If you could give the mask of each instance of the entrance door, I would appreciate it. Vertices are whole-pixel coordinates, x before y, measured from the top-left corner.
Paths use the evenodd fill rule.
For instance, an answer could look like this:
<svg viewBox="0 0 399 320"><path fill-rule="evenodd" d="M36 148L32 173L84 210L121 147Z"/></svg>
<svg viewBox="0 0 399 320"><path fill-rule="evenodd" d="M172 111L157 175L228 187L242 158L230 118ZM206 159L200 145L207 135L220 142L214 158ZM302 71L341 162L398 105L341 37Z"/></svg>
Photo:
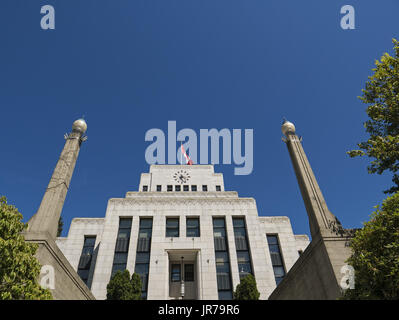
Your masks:
<svg viewBox="0 0 399 320"><path fill-rule="evenodd" d="M196 299L197 295L196 279L195 272L195 262L186 262L183 264L177 261L172 261L170 264L169 289L169 296L177 299L181 297L181 285L184 280L184 295L183 299Z"/></svg>

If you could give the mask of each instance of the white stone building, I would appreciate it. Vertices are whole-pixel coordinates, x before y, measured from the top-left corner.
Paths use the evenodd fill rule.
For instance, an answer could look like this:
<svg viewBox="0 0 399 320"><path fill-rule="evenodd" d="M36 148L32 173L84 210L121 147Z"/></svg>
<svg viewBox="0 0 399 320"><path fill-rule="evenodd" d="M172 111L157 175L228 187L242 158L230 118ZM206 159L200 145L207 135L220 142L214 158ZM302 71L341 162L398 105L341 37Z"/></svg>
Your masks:
<svg viewBox="0 0 399 320"><path fill-rule="evenodd" d="M310 242L306 235L294 235L288 217L270 217L258 215L255 198L239 198L236 191L225 191L222 173L214 173L213 165L151 165L149 173L142 173L138 192L127 192L126 198L113 198L109 200L105 218L76 218L72 221L67 238L58 237L56 241L62 252L91 290L97 299L106 299L106 287L114 271L126 269L139 274L143 281L143 296L149 299L172 299L181 298L184 290L184 299L231 299L233 291L239 283L240 277L250 273L255 276L261 299L267 299L278 283L289 270Z"/></svg>

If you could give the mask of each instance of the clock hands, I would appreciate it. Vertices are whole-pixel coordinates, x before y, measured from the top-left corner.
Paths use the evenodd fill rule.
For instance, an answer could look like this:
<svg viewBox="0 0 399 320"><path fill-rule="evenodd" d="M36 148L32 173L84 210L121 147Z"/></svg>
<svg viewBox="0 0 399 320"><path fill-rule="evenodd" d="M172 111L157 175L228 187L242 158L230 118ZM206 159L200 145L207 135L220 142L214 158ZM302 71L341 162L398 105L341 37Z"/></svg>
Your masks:
<svg viewBox="0 0 399 320"><path fill-rule="evenodd" d="M185 170L180 170L175 173L174 176L173 176L176 181L181 183L185 183L189 180L190 176Z"/></svg>

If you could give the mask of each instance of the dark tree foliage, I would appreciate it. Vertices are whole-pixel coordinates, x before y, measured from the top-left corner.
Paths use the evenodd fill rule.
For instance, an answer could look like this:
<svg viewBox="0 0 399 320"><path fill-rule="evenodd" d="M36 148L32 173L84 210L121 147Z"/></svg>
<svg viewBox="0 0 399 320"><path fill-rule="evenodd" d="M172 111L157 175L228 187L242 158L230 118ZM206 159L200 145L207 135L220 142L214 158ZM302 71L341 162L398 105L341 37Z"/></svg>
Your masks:
<svg viewBox="0 0 399 320"><path fill-rule="evenodd" d="M48 289L44 289L39 286L38 281L41 267L39 262L34 256L38 247L36 244L25 242L22 232L26 229L27 225L22 222L22 214L13 206L8 204L6 197L0 197L0 300L45 300L52 299L52 294Z"/></svg>
<svg viewBox="0 0 399 320"><path fill-rule="evenodd" d="M256 281L253 275L249 274L241 279L240 284L237 285L236 290L233 294L233 299L236 300L259 300L260 293L257 289Z"/></svg>
<svg viewBox="0 0 399 320"><path fill-rule="evenodd" d="M365 88L362 90L363 94L360 98L368 106L366 110L369 120L364 123L366 131L370 136L368 140L358 144L359 149L347 152L351 157L362 156L367 156L373 159L368 168L368 173L374 173L381 174L386 171L392 172L394 186L383 192L392 194L399 191L399 176L397 173L399 169L399 41L393 39L394 51L394 57L385 52L380 61L375 62L374 74L370 76Z"/></svg>
<svg viewBox="0 0 399 320"><path fill-rule="evenodd" d="M110 281L107 286L107 300L141 300L141 280L139 276L135 272L130 278L130 274L128 270L122 271L117 271L112 277Z"/></svg>
<svg viewBox="0 0 399 320"><path fill-rule="evenodd" d="M60 237L62 233L63 229L63 224L64 226L63 220L61 215L58 222L57 238L58 237Z"/></svg>
<svg viewBox="0 0 399 320"><path fill-rule="evenodd" d="M399 299L399 192L384 200L381 207L377 206L370 221L365 223L363 228L356 232L355 236L351 242L351 246L353 253L347 261L349 265L353 266L355 273L354 289L347 289L344 294L343 299L351 300L354 299L372 299L395 300Z"/></svg>
<svg viewBox="0 0 399 320"><path fill-rule="evenodd" d="M142 282L140 277L137 273L133 273L131 280L133 291L133 299L136 300L141 300L142 290Z"/></svg>

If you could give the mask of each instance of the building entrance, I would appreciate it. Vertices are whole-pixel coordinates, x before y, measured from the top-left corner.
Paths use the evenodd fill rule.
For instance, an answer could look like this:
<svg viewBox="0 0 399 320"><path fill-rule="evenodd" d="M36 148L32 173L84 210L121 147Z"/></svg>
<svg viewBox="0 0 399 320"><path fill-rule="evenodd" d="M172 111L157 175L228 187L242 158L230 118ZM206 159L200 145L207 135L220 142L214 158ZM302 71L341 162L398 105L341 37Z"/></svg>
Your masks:
<svg viewBox="0 0 399 320"><path fill-rule="evenodd" d="M197 264L197 252L180 251L169 251L169 295L170 299L186 299L190 300L197 299L198 295L198 289L197 285L198 281Z"/></svg>

